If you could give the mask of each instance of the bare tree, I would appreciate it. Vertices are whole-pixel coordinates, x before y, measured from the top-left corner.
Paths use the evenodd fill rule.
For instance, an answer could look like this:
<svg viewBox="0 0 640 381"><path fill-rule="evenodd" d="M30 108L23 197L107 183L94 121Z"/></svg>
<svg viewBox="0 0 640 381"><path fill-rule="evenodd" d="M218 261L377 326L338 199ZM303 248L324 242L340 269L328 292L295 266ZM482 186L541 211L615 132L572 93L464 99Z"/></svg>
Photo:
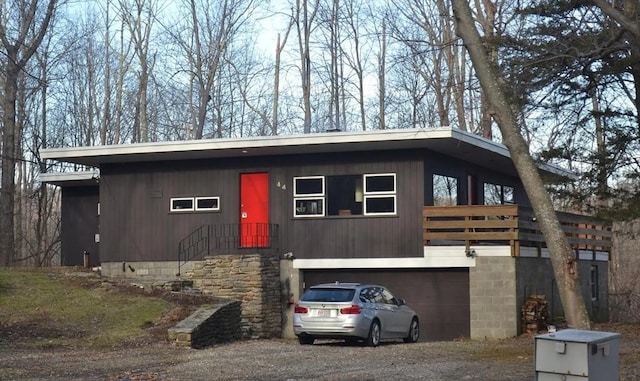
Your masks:
<svg viewBox="0 0 640 381"><path fill-rule="evenodd" d="M272 135L278 135L278 122L279 100L280 84L281 62L281 56L287 41L290 32L293 25L293 18L291 18L285 33L284 37L281 42L281 36L279 33L277 37L275 56L274 83L272 121L271 123Z"/></svg>
<svg viewBox="0 0 640 381"><path fill-rule="evenodd" d="M383 131L386 127L385 117L386 109L386 70L387 48L387 28L386 19L383 18L380 41L380 49L378 55L378 128Z"/></svg>
<svg viewBox="0 0 640 381"><path fill-rule="evenodd" d="M21 218L25 227L23 236L17 235L25 244L25 248L21 258L33 261L35 265L39 267L52 265L55 257L59 255L60 229L61 218L58 199L59 191L42 183L36 184L38 173L45 173L49 171L46 161L40 158L40 149L47 148L48 112L49 71L51 66L51 61L56 62L59 57L54 57L50 62L49 51L54 43L54 39L48 38L42 53L36 51L36 58L39 72L40 92L39 113L35 112L32 114L39 115L39 124L34 121L30 141L32 159L37 165L31 168L33 172L24 187L27 203L28 211L22 213ZM64 55L64 49L58 53Z"/></svg>
<svg viewBox="0 0 640 381"><path fill-rule="evenodd" d="M15 177L16 163L19 158L16 154L19 141L15 138L20 135L16 125L16 106L18 86L18 80L27 64L42 41L56 10L57 0L49 0L45 10L39 7L39 1L22 2L19 9L7 8L5 1L0 6L0 39L4 61L4 80L2 84L4 95L2 100L3 118L2 151L2 171L0 187L0 262L9 265L13 263L15 252L14 217Z"/></svg>
<svg viewBox="0 0 640 381"><path fill-rule="evenodd" d="M313 23L319 7L319 0L315 0L310 8L307 0L296 0L294 15L298 39L298 51L300 59L300 69L303 107L304 115L304 120L303 129L304 133L311 133L311 115L312 111L311 104L311 68L310 45L310 36Z"/></svg>
<svg viewBox="0 0 640 381"><path fill-rule="evenodd" d="M340 44L341 36L341 31L338 11L339 5L339 0L332 0L329 18L325 22L329 30L328 47L328 52L330 57L329 76L330 97L329 101L328 112L329 123L332 129L339 131L341 130L341 89L343 89L342 82L343 81L340 68L342 56L342 52Z"/></svg>
<svg viewBox="0 0 640 381"><path fill-rule="evenodd" d="M232 57L225 60L227 65L232 69L235 77L234 88L237 88L242 98L242 101L250 111L244 120L246 112L241 112L244 121L240 125L240 136L245 136L246 134L262 136L272 134L276 129L273 124L274 120L269 117L271 112L277 113L276 100L272 98L271 89L267 89L269 83L260 79L268 76L268 69L260 69L260 65L252 59L252 47L246 45L244 49L238 49ZM243 123L249 120L254 122ZM279 40L276 44L280 45Z"/></svg>
<svg viewBox="0 0 640 381"><path fill-rule="evenodd" d="M172 27L167 30L171 35L174 43L178 45L182 53L183 60L188 64L180 67L178 77L187 76L190 90L189 105L191 112L190 128L193 132L192 138L202 139L210 108L216 114L212 116L217 136L222 136L222 119L221 110L226 106L220 103L228 100L226 96L221 96L221 92L229 82L222 83L222 69L225 54L233 45L235 40L249 22L250 17L256 6L256 2L252 0L233 1L227 0L218 1L214 0L199 1L191 0L182 0L188 13ZM234 77L231 69L228 78ZM218 103L210 106L211 101Z"/></svg>
<svg viewBox="0 0 640 381"><path fill-rule="evenodd" d="M546 241L567 320L570 326L576 328L590 328L590 323L579 285L579 278L577 260L560 225L551 200L529 151L528 147L519 130L517 118L512 108L512 104L507 97L506 86L498 68L492 62L486 51L486 46L476 28L468 2L464 0L453 0L453 8L457 30L470 56L481 85L494 112L494 116L518 173L528 195Z"/></svg>
<svg viewBox="0 0 640 381"><path fill-rule="evenodd" d="M354 73L356 80L355 88L357 93L356 98L357 104L358 102L360 126L363 131L367 129L367 122L365 106L365 66L367 62L367 55L365 52L366 48L364 45L359 17L364 14L362 7L362 3L355 0L345 0L344 7L344 17L340 20L346 25L348 32L346 38L346 45L351 47L344 55L344 59L349 67ZM383 31L384 29L384 20L383 22ZM380 39L384 39L383 35Z"/></svg>
<svg viewBox="0 0 640 381"><path fill-rule="evenodd" d="M160 8L159 2L154 0L119 0L119 9L123 22L128 29L131 40L139 63L138 80L138 92L135 98L135 115L133 132L134 134L133 138L134 142L145 142L149 141L149 128L147 107L148 103L149 79L155 60L155 54L149 54L151 34L156 15Z"/></svg>

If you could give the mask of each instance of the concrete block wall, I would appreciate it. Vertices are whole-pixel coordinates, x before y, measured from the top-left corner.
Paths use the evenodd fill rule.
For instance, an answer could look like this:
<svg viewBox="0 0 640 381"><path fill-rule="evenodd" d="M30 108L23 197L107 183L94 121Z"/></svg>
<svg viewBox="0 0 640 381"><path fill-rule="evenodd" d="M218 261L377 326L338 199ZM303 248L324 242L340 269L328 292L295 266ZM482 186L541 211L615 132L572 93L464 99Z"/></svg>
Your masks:
<svg viewBox="0 0 640 381"><path fill-rule="evenodd" d="M200 265L187 272L188 279L192 280L194 288L201 290L203 294L226 299L239 300L242 304L242 318L240 330L243 338L269 338L281 336L281 309L280 260L277 255L253 254L240 254L236 255L223 255L207 257Z"/></svg>
<svg viewBox="0 0 640 381"><path fill-rule="evenodd" d="M293 321L295 301L299 300L301 295L300 294L301 274L300 270L293 267L293 260L281 260L280 265L280 269L281 291L283 304L282 321L282 337L287 338L295 338L292 322Z"/></svg>
<svg viewBox="0 0 640 381"><path fill-rule="evenodd" d="M138 262L101 262L101 275L114 278L123 278L142 279L146 278L153 279L178 279L183 278L186 272L194 268L198 262L189 262L181 266L180 271L182 273L180 278L177 274L178 272L178 261L140 261Z"/></svg>
<svg viewBox="0 0 640 381"><path fill-rule="evenodd" d="M476 260L476 266L469 269L470 287L470 334L472 339L500 339L518 335L518 322L519 312L517 307L516 288L516 270L515 259L511 257L486 257L478 256Z"/></svg>
<svg viewBox="0 0 640 381"><path fill-rule="evenodd" d="M550 258L532 258L520 257L516 259L517 277L518 281L517 288L518 305L522 305L528 296L536 294L545 295L547 301L552 322L562 321L564 317L564 311ZM609 306L608 291L608 261L578 260L579 265L580 285L587 310L592 321L597 322L608 322L608 310ZM599 299L593 301L591 297L590 273L592 265L598 267L599 285Z"/></svg>

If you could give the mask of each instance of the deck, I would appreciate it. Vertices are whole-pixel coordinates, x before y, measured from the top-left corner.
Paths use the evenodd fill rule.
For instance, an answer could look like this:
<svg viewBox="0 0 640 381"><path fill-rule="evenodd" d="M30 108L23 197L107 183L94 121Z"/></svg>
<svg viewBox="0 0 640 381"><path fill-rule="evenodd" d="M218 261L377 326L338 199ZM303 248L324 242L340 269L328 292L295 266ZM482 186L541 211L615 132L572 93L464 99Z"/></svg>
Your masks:
<svg viewBox="0 0 640 381"><path fill-rule="evenodd" d="M464 245L468 248L473 245L510 245L512 256L518 256L522 247L546 248L546 243L532 209L528 207L517 205L461 205L459 206L424 206L423 211L423 240L425 246L452 245ZM587 216L558 212L558 218L573 250L581 250L610 253L612 246L612 225Z"/></svg>

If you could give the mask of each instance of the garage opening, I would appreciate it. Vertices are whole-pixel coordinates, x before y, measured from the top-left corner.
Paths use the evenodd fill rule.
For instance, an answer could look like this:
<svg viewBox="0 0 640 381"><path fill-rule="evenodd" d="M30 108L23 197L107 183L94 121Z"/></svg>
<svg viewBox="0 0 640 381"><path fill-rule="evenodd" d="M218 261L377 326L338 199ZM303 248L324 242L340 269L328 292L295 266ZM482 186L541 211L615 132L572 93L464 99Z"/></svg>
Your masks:
<svg viewBox="0 0 640 381"><path fill-rule="evenodd" d="M468 338L470 334L469 272L467 268L457 269L420 269L364 270L304 270L302 274L303 278L303 289L315 284L339 281L344 282L373 283L384 285L392 291L397 297L405 299L408 305L416 311L420 319L421 331L421 341L446 341L461 338Z"/></svg>

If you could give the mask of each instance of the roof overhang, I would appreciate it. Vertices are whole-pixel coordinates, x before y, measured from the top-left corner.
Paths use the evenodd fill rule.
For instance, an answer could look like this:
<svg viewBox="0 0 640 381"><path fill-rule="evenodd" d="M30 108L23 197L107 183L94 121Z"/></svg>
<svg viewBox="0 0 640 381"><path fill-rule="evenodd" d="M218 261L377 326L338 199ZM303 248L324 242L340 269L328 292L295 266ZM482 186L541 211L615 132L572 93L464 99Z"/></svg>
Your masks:
<svg viewBox="0 0 640 381"><path fill-rule="evenodd" d="M73 186L97 186L97 182L99 178L99 172L97 169L92 171L64 172L41 173L39 176L41 182L55 185L68 187Z"/></svg>
<svg viewBox="0 0 640 381"><path fill-rule="evenodd" d="M100 164L160 161L167 161L280 155L315 154L345 152L391 150L424 148L508 174L517 175L515 169L507 149L504 145L465 131L449 127L438 128L381 130L356 132L332 132L297 135L267 136L244 138L235 138L129 144L64 148L50 148L41 150L41 158L99 168ZM552 165L543 164L539 166L542 171L566 177L573 177L573 173Z"/></svg>

